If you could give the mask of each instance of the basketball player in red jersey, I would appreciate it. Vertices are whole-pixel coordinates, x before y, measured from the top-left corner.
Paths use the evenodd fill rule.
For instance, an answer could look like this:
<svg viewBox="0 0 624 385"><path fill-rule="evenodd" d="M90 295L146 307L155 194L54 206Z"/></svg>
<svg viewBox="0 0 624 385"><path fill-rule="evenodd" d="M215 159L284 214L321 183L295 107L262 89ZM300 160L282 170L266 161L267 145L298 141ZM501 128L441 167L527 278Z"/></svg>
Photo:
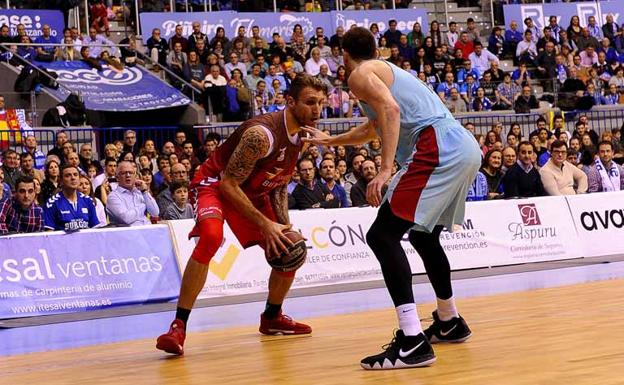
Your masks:
<svg viewBox="0 0 624 385"><path fill-rule="evenodd" d="M199 240L185 269L175 318L167 333L160 336L157 341L157 348L173 354L183 354L186 324L195 301L206 281L210 261L222 243L223 237L223 223L225 219L243 247L247 248L260 243L265 249L267 255L275 256L292 244L283 232L291 227L288 214L287 184L295 168L302 146L299 134L302 126L315 126L321 112L323 103L327 96L327 88L317 79L305 74L299 74L292 83L285 110L255 117L243 123L202 165L191 184L196 204L196 224L190 236L199 236ZM267 303L261 318L259 331L264 334L311 334L310 326L296 322L282 313L281 307L294 279L295 272L286 273L272 270L269 278Z"/></svg>

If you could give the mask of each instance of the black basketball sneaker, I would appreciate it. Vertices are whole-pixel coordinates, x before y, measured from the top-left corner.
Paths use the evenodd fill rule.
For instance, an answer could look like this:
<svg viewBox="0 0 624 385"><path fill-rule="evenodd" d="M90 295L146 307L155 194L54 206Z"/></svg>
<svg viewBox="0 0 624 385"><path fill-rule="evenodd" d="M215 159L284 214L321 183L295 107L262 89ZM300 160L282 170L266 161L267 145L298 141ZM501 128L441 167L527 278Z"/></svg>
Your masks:
<svg viewBox="0 0 624 385"><path fill-rule="evenodd" d="M364 358L361 362L362 368L369 370L397 369L406 368L427 366L436 361L435 353L423 332L416 336L405 336L402 330L396 330L395 336L391 342L383 347L384 351L382 353Z"/></svg>
<svg viewBox="0 0 624 385"><path fill-rule="evenodd" d="M460 316L447 321L441 321L436 310L432 314L434 321L424 332L430 343L458 343L463 342L471 336L471 331L464 319Z"/></svg>

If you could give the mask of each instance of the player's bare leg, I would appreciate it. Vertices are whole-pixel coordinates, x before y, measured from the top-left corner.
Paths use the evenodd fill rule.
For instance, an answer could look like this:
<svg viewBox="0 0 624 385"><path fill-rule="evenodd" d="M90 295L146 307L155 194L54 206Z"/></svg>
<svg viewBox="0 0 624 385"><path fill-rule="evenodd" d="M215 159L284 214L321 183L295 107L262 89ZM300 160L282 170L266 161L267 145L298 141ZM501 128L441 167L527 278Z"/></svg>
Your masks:
<svg viewBox="0 0 624 385"><path fill-rule="evenodd" d="M291 318L283 314L281 308L284 300L294 280L294 273L282 273L272 269L268 283L269 292L265 309L261 316L261 324L259 330L261 333L270 335L279 334L307 334L311 333L311 327L307 325L293 321Z"/></svg>
<svg viewBox="0 0 624 385"><path fill-rule="evenodd" d="M210 261L218 249L222 241L222 236L223 220L220 218L210 217L199 221L197 224L199 240L188 262L183 275L176 313L175 319L172 323L168 332L158 337L156 347L166 352L179 355L183 354L183 348L186 332L186 325L193 306L206 281L209 268Z"/></svg>
<svg viewBox="0 0 624 385"><path fill-rule="evenodd" d="M186 309L192 309L197 298L204 286L206 281L209 268L209 264L203 264L193 259L189 259L183 275L178 303L178 307Z"/></svg>
<svg viewBox="0 0 624 385"><path fill-rule="evenodd" d="M268 287L269 291L267 299L269 303L274 304L282 304L294 280L294 276L286 276L278 273L274 270L272 270L269 279Z"/></svg>

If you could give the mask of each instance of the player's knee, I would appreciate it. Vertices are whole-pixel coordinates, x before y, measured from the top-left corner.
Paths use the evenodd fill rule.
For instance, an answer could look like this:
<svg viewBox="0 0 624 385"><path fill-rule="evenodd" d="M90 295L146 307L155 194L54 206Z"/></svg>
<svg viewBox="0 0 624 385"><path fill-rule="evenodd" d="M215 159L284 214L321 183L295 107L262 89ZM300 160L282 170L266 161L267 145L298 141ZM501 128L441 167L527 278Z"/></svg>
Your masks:
<svg viewBox="0 0 624 385"><path fill-rule="evenodd" d="M206 219L198 223L197 225L199 229L199 240L191 256L191 258L202 264L208 264L221 245L223 240L223 224L221 220L213 218L211 219Z"/></svg>
<svg viewBox="0 0 624 385"><path fill-rule="evenodd" d="M369 230L366 235L366 239L367 243L372 250L380 249L384 247L386 241L383 235L383 232L379 230L374 224Z"/></svg>
<svg viewBox="0 0 624 385"><path fill-rule="evenodd" d="M410 243L418 253L421 259L430 258L441 249L440 241L439 238L440 234L436 228L433 233L428 233L421 231L415 231L413 230L409 232L408 237Z"/></svg>
<svg viewBox="0 0 624 385"><path fill-rule="evenodd" d="M286 278L294 278L298 269L297 270L287 271L283 271L276 269L272 269L277 275Z"/></svg>
<svg viewBox="0 0 624 385"><path fill-rule="evenodd" d="M420 231L416 231L412 230L413 231L409 231L408 238L410 243L419 254L422 258L424 251L428 245L429 239L428 234Z"/></svg>

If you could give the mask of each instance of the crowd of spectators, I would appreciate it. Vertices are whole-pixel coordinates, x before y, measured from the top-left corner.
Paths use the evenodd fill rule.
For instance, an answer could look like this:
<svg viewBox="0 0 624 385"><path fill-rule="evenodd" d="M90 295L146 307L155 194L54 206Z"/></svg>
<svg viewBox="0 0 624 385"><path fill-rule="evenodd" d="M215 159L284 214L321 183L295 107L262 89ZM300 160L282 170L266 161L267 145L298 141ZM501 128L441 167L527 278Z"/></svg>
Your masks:
<svg viewBox="0 0 624 385"><path fill-rule="evenodd" d="M122 139L106 145L98 160L89 142L77 148L63 131L58 132L54 147L44 156L34 136L24 138L22 151L4 150L0 172L0 233L35 232L45 229L70 231L110 225L119 226L145 225L160 220L188 219L193 217L189 196L188 184L198 166L214 152L222 138L216 133L209 133L199 147L183 130L178 130L171 141L165 141L159 149L150 138L139 144L135 130L126 130ZM620 130L605 131L599 136L591 127L592 123L586 115L580 115L575 123L573 132L568 132L562 116L556 116L551 123L540 117L527 137L523 137L520 125L516 123L509 126L503 141L503 125L497 122L486 135L474 134L483 151L483 164L468 192L468 201L616 191L624 190L624 154ZM329 148L309 145L299 159L296 170L288 186L290 209L335 208L366 206L366 185L376 176L381 164L381 141L376 139L365 145ZM475 133L474 123L464 123L465 129ZM394 164L392 175L398 171L398 164Z"/></svg>
<svg viewBox="0 0 624 385"><path fill-rule="evenodd" d="M520 67L511 78L526 80L535 79L542 83L545 92L556 92L561 100L563 106L573 109L579 106L589 108L593 105L611 105L624 103L624 66L624 29L614 21L614 15L607 14L601 26L595 16L590 16L582 22L577 15L571 17L567 26L560 24L559 18L555 15L549 16L547 25L540 29L535 25L534 20L528 17L522 21L522 29L514 19L506 30L495 27L488 39L488 50L499 56L512 59Z"/></svg>
<svg viewBox="0 0 624 385"><path fill-rule="evenodd" d="M604 25L599 26L594 16L589 16L583 28L578 16L573 16L567 28L559 26L557 16L551 16L544 29L538 29L530 16L521 22L512 20L508 29L494 27L489 36L483 36L474 19L468 17L465 30L460 30L457 23L450 21L447 31L442 31L438 22L433 20L426 35L417 21L407 35L398 30L396 20L390 20L383 34L375 22L368 27L377 39L379 56L418 77L437 93L453 113L476 111L507 110L526 112L539 107L540 99L565 109L587 109L594 105L624 104L624 29L614 22L613 15L606 15ZM224 28L217 28L214 37L202 33L200 21L193 22L191 34L185 36L183 25L176 26L174 35L167 40L156 27L144 40L144 49L140 49L135 38L131 36L121 41L125 46L118 50L105 35L108 29L103 17L95 16L87 36L81 36L76 28L65 28L62 39L51 36L49 25L42 25L42 35L31 41L22 25L17 27L15 36L10 36L8 26L0 27L0 42L11 47L2 57L10 62L12 52L28 59L45 60L81 60L100 71L105 63L112 70L122 71L125 66L144 65L158 73L167 68L164 78L197 101L218 120L239 121L250 116L284 109L291 80L298 73L304 71L323 80L331 90L323 113L324 118L360 116L357 99L349 92L341 47L344 28L338 27L334 35L328 36L320 26L309 39L305 39L301 25L295 25L288 38L275 32L269 42L262 37L259 26L239 27L235 36L226 36ZM11 46L11 42L64 43L63 47L45 46ZM513 59L515 66L508 73L501 68L500 58ZM535 86L539 82L545 93L536 95ZM107 8L100 0L93 6Z"/></svg>
<svg viewBox="0 0 624 385"><path fill-rule="evenodd" d="M535 127L527 138L523 137L518 124L512 124L505 139L501 139L503 124L495 124L486 135L475 135L483 151L483 163L469 191L468 200L477 200L521 198L551 195L570 195L595 192L618 191L624 188L624 170L621 165L624 160L620 129L602 132L599 136L591 127L591 122L586 115L581 115L576 123L574 132L566 131L563 116L555 116L551 127L543 117L538 118ZM468 123L464 126L469 130L474 130L474 124Z"/></svg>

